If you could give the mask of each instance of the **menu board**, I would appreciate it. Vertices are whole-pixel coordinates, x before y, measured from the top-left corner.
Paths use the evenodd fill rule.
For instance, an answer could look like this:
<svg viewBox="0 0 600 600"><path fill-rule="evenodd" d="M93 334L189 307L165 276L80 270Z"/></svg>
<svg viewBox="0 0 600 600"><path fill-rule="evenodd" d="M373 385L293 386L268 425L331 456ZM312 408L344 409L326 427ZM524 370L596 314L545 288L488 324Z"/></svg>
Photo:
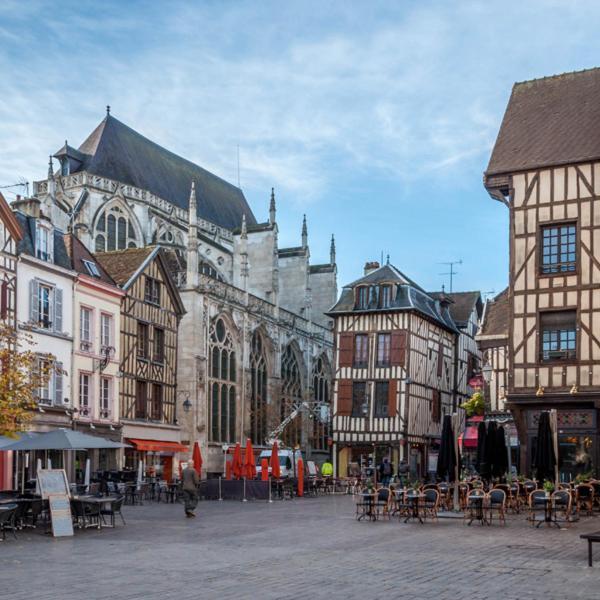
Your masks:
<svg viewBox="0 0 600 600"><path fill-rule="evenodd" d="M52 527L52 532L54 537L74 536L71 510L70 503L70 498L64 494L50 494L48 497L50 512Z"/></svg>
<svg viewBox="0 0 600 600"><path fill-rule="evenodd" d="M43 499L47 499L50 494L61 494L70 497L69 488L65 470L61 469L41 469L37 474L38 482L40 493Z"/></svg>

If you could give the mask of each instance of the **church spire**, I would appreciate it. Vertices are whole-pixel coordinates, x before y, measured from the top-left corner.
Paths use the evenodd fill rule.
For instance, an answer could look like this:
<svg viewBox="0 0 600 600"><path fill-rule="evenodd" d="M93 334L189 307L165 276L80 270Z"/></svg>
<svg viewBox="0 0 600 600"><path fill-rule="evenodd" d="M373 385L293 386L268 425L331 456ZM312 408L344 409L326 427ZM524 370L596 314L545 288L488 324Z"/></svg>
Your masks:
<svg viewBox="0 0 600 600"><path fill-rule="evenodd" d="M276 206L274 188L272 188L270 201L269 216L269 221L271 225L274 225L276 220Z"/></svg>
<svg viewBox="0 0 600 600"><path fill-rule="evenodd" d="M198 284L198 232L197 203L195 189L195 182L192 181L189 201L188 214L188 233L187 256L187 287L196 287Z"/></svg>
<svg viewBox="0 0 600 600"><path fill-rule="evenodd" d="M330 254L330 264L335 266L336 262L336 250L334 234L333 233L331 237Z"/></svg>
<svg viewBox="0 0 600 600"><path fill-rule="evenodd" d="M246 217L245 212L242 216L241 234L241 238L243 239L247 239L247 230Z"/></svg>
<svg viewBox="0 0 600 600"><path fill-rule="evenodd" d="M56 182L54 177L53 166L52 155L49 156L48 172L47 191L49 196L54 197L56 192Z"/></svg>
<svg viewBox="0 0 600 600"><path fill-rule="evenodd" d="M302 246L303 248L307 248L308 244L307 239L307 226L306 217L305 213L303 217L302 234Z"/></svg>

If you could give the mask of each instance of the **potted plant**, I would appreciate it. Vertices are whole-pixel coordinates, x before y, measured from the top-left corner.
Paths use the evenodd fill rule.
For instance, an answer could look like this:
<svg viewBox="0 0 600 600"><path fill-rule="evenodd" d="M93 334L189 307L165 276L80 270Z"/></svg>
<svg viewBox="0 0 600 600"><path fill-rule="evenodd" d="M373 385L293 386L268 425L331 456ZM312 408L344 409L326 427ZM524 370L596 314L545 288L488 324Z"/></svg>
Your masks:
<svg viewBox="0 0 600 600"><path fill-rule="evenodd" d="M549 480L545 480L543 484L543 488L547 497L548 499L554 490L554 484Z"/></svg>
<svg viewBox="0 0 600 600"><path fill-rule="evenodd" d="M466 417L479 416L483 416L485 409L485 402L483 394L480 392L475 392L469 400L459 406L466 411Z"/></svg>

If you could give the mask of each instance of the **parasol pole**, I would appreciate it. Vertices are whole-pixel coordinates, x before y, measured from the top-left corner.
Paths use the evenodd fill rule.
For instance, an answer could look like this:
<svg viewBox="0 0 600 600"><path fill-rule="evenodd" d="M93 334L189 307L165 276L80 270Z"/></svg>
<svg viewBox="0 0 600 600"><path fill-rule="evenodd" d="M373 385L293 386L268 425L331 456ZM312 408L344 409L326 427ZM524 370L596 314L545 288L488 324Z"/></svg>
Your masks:
<svg viewBox="0 0 600 600"><path fill-rule="evenodd" d="M550 421L553 438L553 445L555 457L555 490L559 490L559 468L558 445L558 438L557 415L557 409L550 409Z"/></svg>
<svg viewBox="0 0 600 600"><path fill-rule="evenodd" d="M458 413L453 413L453 438L455 453L456 460L455 461L455 480L453 490L453 504L454 512L459 512L459 468L460 470L459 461L458 438L459 421L459 417Z"/></svg>

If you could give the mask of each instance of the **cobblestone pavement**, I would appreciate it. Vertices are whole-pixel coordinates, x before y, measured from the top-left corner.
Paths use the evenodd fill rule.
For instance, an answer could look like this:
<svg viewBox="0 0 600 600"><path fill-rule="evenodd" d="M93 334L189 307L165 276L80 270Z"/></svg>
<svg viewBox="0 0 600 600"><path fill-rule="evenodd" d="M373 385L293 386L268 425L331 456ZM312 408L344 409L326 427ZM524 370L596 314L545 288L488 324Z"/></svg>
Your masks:
<svg viewBox="0 0 600 600"><path fill-rule="evenodd" d="M509 517L507 527L464 526L461 521L445 519L437 523L355 522L351 496L331 496L273 502L201 502L196 519L184 519L182 505L148 503L139 507L125 507L126 528L77 531L74 538L53 539L36 530L21 532L17 541L0 542L0 597L16 600L174 599L237 598L390 598L409 597L440 600L471 598L500 600L600 598L600 548L596 551L598 566L587 568L587 545L578 535L600 529L599 517L583 519L566 530L529 528L522 516Z"/></svg>

